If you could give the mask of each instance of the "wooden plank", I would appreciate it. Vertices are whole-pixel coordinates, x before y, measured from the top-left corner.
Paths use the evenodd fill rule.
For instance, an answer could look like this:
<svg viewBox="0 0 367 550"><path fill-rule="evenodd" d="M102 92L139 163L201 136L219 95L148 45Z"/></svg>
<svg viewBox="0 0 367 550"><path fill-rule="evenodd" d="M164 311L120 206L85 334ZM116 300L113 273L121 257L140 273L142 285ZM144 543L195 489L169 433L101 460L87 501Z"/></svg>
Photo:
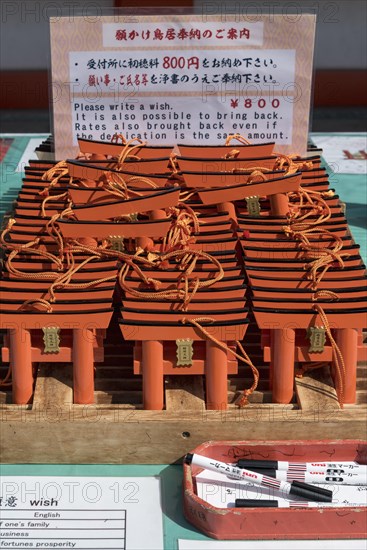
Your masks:
<svg viewBox="0 0 367 550"><path fill-rule="evenodd" d="M0 391L0 403L4 405L8 403L11 403L11 392L4 391Z"/></svg>
<svg viewBox="0 0 367 550"><path fill-rule="evenodd" d="M120 406L122 405L126 408L134 409L138 408L142 408L142 390L133 391L126 390L118 391L108 390L110 391L94 391L94 401L95 405L103 405L110 404L113 406Z"/></svg>
<svg viewBox="0 0 367 550"><path fill-rule="evenodd" d="M164 412L155 415L149 412L150 421L145 421L147 411L104 411L85 406L66 411L55 420L44 421L40 415L23 413L21 421L13 419L14 413L7 410L8 418L1 424L0 439L0 459L2 463L142 463L148 464L173 463L181 459L183 455L206 440L227 440L229 436L233 440L290 440L296 432L298 439L330 439L330 433L334 439L365 438L366 413L358 411L319 411L319 415L306 415L301 411L270 407L225 412L204 411L195 415L190 411L186 412L170 413L170 421L164 422Z"/></svg>
<svg viewBox="0 0 367 550"><path fill-rule="evenodd" d="M166 407L167 411L191 410L196 411L205 410L205 400L203 384L203 377L197 376L183 375L185 376L167 376L165 380L165 391Z"/></svg>
<svg viewBox="0 0 367 550"><path fill-rule="evenodd" d="M288 440L294 437L295 430L299 439L329 439L331 434L336 439L365 438L367 421L366 391L357 392L359 405L335 408L335 399L318 396L325 387L313 381L311 390L309 377L314 378L318 371L313 372L296 382L302 408L297 410L296 404L282 405L263 402L270 392L255 392L253 402L242 410L230 404L227 411L208 411L203 407L193 410L203 396L203 391L190 388L190 396L182 398L174 381L169 380L167 386L168 411L144 411L131 404L117 405L112 403L89 405L71 405L71 367L49 365L49 371L44 364L40 369L33 406L0 405L0 463L144 463L148 464L177 462L187 452L204 441L213 439L224 440L230 436L234 440L267 440L271 439ZM330 378L325 388L330 392Z"/></svg>
<svg viewBox="0 0 367 550"><path fill-rule="evenodd" d="M65 407L69 407L73 402L73 378L71 365L53 364L43 363L39 365L38 370L33 401L33 408Z"/></svg>
<svg viewBox="0 0 367 550"><path fill-rule="evenodd" d="M336 410L340 408L335 388L330 373L328 365L320 368L306 372L301 378L296 377L295 381L296 387L296 395L299 405L302 410L312 410L325 407L329 410L334 409Z"/></svg>

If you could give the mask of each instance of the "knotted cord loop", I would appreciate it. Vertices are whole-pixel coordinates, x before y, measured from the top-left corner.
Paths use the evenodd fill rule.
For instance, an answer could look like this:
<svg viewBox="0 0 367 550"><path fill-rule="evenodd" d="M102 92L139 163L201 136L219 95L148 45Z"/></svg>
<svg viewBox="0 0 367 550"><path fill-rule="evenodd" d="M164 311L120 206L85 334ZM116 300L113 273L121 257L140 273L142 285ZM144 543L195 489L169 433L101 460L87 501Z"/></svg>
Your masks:
<svg viewBox="0 0 367 550"><path fill-rule="evenodd" d="M245 138L245 137L238 133L234 133L236 134L229 134L226 139L225 142L225 146L228 146L231 142L232 140L236 140L241 143L245 145L251 145L251 142Z"/></svg>
<svg viewBox="0 0 367 550"><path fill-rule="evenodd" d="M3 229L0 235L0 242L4 248L9 248L13 247L14 248L18 246L19 246L5 240L5 236L9 233L16 222L16 219L10 217L7 221L6 227Z"/></svg>
<svg viewBox="0 0 367 550"><path fill-rule="evenodd" d="M11 376L12 372L12 364L10 361L9 366L7 372L5 376L1 381L0 379L0 387L8 387L12 386L12 382L10 381L9 380Z"/></svg>
<svg viewBox="0 0 367 550"><path fill-rule="evenodd" d="M299 248L304 251L304 259L313 260L305 265L308 271L308 277L312 282L312 289L316 290L322 279L330 267L336 262L341 269L345 268L343 258L349 257L349 254L341 252L343 245L341 238L328 230L320 226L331 218L331 210L324 198L324 194L319 192L307 191L302 188L298 191L288 195L292 198L298 198L298 202L293 205L296 211L290 213L289 218L289 224L283 227L283 231L287 236L299 241ZM323 236L331 237L333 241L332 247L328 247L328 241L325 242L325 246L320 246ZM310 234L315 237L319 237L319 246L315 246L309 239ZM314 214L318 217L314 220L308 219Z"/></svg>
<svg viewBox="0 0 367 550"><path fill-rule="evenodd" d="M65 161L60 161L54 166L45 172L42 176L42 181L49 181L49 188L54 187L59 181L63 177L69 174L67 162ZM69 183L71 183L73 178L70 175Z"/></svg>
<svg viewBox="0 0 367 550"><path fill-rule="evenodd" d="M138 138L134 138L125 142L124 147L119 156L117 160L117 165L119 170L121 168L125 161L130 160L135 160L139 161L141 157L131 154L136 150L142 147L146 146L146 142L144 142Z"/></svg>
<svg viewBox="0 0 367 550"><path fill-rule="evenodd" d="M169 167L171 170L171 175L175 175L179 173L178 166L177 158L176 155L172 154L171 155L169 158Z"/></svg>
<svg viewBox="0 0 367 550"><path fill-rule="evenodd" d="M52 201L57 201L68 197L69 193L68 192L64 192L64 193L57 195L49 195L44 198L41 204L41 214L42 218L47 217L46 210L45 211L47 202Z"/></svg>
<svg viewBox="0 0 367 550"><path fill-rule="evenodd" d="M285 170L287 175L290 175L295 173L300 170L299 169L298 165L293 161L292 155L287 155L280 153L274 153L277 157L274 165L273 170Z"/></svg>
<svg viewBox="0 0 367 550"><path fill-rule="evenodd" d="M114 142L118 143L119 138L124 146L125 144L126 146L127 141L123 134L119 133L115 133L112 137L111 139L111 143L115 143Z"/></svg>
<svg viewBox="0 0 367 550"><path fill-rule="evenodd" d="M316 301L321 300L325 301L326 300L333 301L337 301L339 300L339 296L334 292L326 289L325 290L321 289L313 293L312 297L312 301Z"/></svg>
<svg viewBox="0 0 367 550"><path fill-rule="evenodd" d="M208 317L199 317L192 319L184 318L180 321L184 324L191 324L197 328L204 336L204 338L210 340L223 350L230 353L238 359L242 361L250 367L253 373L254 381L251 388L244 390L242 397L235 403L241 408L248 404L248 397L256 390L259 380L259 373L257 368L255 367L245 351L241 343L236 339L236 343L240 350L241 354L239 354L233 350L224 343L220 341L207 331L200 323L205 322L215 322L215 319Z"/></svg>
<svg viewBox="0 0 367 550"><path fill-rule="evenodd" d="M160 254L151 254L146 258L135 255L125 260L125 263L120 270L118 278L121 288L126 292L138 298L146 299L150 301L162 300L183 301L179 309L187 310L189 304L199 289L209 287L222 279L224 275L224 271L221 264L217 259L202 251L190 250L174 250ZM134 262L134 260L139 261L148 266L158 268L163 265L167 265L167 263L171 258L181 259L181 264L177 267L183 271L178 280L179 284L182 280L184 284L184 289L177 288L158 291L162 283L156 279L148 278ZM198 258L203 258L212 262L217 267L217 274L212 278L203 280L198 278L192 279L189 277L194 270ZM146 292L135 289L126 284L125 280L130 267L135 271L145 284L153 285L155 292Z"/></svg>
<svg viewBox="0 0 367 550"><path fill-rule="evenodd" d="M191 207L183 203L179 203L177 207L171 207L167 209L168 215L176 216L172 221L170 229L163 239L163 251L168 252L178 247L187 248L189 244L193 242L192 236L192 232L198 233L200 229L198 216Z"/></svg>
<svg viewBox="0 0 367 550"><path fill-rule="evenodd" d="M328 336L330 343L332 347L332 352L334 360L335 372L336 377L335 384L339 402L342 408L344 403L344 392L345 370L345 366L344 359L340 350L337 344L332 335L329 323L325 312L320 304L315 303L312 308L319 314L326 332Z"/></svg>
<svg viewBox="0 0 367 550"><path fill-rule="evenodd" d="M24 301L22 305L20 306L19 310L27 309L30 306L40 305L46 308L47 312L48 313L52 313L53 309L51 305L47 300L41 298L37 298L35 299L31 299Z"/></svg>
<svg viewBox="0 0 367 550"><path fill-rule="evenodd" d="M234 168L228 172L230 173L237 174L245 173L243 174L249 174L248 181L244 184L248 183L246 184L253 182L253 178L259 177L263 180L261 181L266 181L267 179L265 175L266 172L271 172L272 170L265 167L257 166L252 166L254 167Z"/></svg>
<svg viewBox="0 0 367 550"><path fill-rule="evenodd" d="M260 178L260 181L267 181L267 177L266 176L263 172L263 170L257 169L255 169L250 175L247 181L247 183L254 183L256 179L258 181Z"/></svg>
<svg viewBox="0 0 367 550"><path fill-rule="evenodd" d="M237 149L232 149L232 150L225 154L222 158L225 159L236 159L240 153L241 152Z"/></svg>

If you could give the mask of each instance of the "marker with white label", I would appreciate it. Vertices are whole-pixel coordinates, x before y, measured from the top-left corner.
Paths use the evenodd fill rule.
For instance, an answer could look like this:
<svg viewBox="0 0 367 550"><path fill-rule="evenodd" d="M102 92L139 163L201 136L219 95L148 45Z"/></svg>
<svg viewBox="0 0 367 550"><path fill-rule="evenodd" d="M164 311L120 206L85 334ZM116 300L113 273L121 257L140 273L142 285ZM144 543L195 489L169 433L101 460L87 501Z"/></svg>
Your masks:
<svg viewBox="0 0 367 550"><path fill-rule="evenodd" d="M310 483L340 484L347 485L360 485L362 486L367 485L367 475L356 471L345 473L336 470L332 470L332 469L320 471L304 471L300 472L294 471L289 471L270 469L254 469L254 471L270 477L272 477L278 480L291 482L296 480L301 482Z"/></svg>
<svg viewBox="0 0 367 550"><path fill-rule="evenodd" d="M239 480L248 481L263 487L270 487L282 492L287 495L294 495L305 499L309 501L324 502L332 502L333 491L313 486L295 480L290 483L286 481L279 480L260 474L260 473L239 468L230 464L225 463L201 455L188 453L185 458L185 464L195 465L208 470L221 473L225 475Z"/></svg>
<svg viewBox="0 0 367 550"><path fill-rule="evenodd" d="M323 471L327 469L334 469L341 470L344 472L359 472L367 475L367 465L350 461L338 462L290 462L284 461L262 460L239 459L236 464L240 468L244 468L252 470L252 468L261 469L272 469L286 471Z"/></svg>

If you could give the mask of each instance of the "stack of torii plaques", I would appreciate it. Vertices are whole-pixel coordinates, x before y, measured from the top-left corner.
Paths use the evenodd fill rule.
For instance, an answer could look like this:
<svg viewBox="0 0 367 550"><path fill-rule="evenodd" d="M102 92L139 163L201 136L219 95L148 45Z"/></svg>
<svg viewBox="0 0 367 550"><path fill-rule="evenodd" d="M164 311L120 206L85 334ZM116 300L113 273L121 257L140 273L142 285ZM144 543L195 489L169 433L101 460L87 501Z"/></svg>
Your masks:
<svg viewBox="0 0 367 550"><path fill-rule="evenodd" d="M11 225L3 238L8 245L1 284L2 326L9 328L2 358L11 362L13 371L13 401L20 404L31 401L34 381L32 363L43 361L74 362L74 403L93 403L94 393L94 362L103 359L103 339L115 305L121 314L119 323L123 338L134 341L134 373L143 375L143 407L151 410L164 408L164 375L181 374L205 375L207 409L226 409L228 402L227 377L238 372L237 342L243 340L249 323L249 305L261 330L265 361L271 361L273 401L287 403L293 399L294 369L296 362L329 361L340 364L324 330L318 330L327 318L344 361L343 402L354 402L359 330L366 325L366 278L358 249L351 237L337 196L330 193L327 175L317 155L291 159L274 153L274 144L211 146L179 145L179 156L173 155L171 147L150 147L143 144L109 143L79 140L80 158L64 162L30 161L16 204ZM333 250L337 237L339 256L335 256L315 288L309 278L314 256L316 250ZM308 214L302 223L321 226L326 231L308 236L308 258L296 230L297 216ZM320 209L313 212L299 197L321 194L330 216L320 225ZM125 259L101 252L103 248L123 252ZM314 293L332 290L337 299L329 294ZM314 343L305 339L307 328ZM139 254L138 269L132 265ZM36 239L27 252L25 246ZM55 281L50 302L50 286ZM252 292L246 294L247 282Z"/></svg>
<svg viewBox="0 0 367 550"><path fill-rule="evenodd" d="M258 156L251 159L239 160L241 153L250 151L249 146L237 147L236 157L226 153L226 147L210 147L192 148L181 146L180 151L190 151L191 158L177 158L186 182L192 181L199 188L198 195L205 204L217 204L221 209L226 204L238 233L245 270L252 293L251 308L263 335L264 358L271 363L272 394L274 402L287 403L293 400L295 363L331 362L340 400L346 403L354 403L356 398L356 368L361 329L366 326L366 284L365 269L359 251L350 234L339 198L329 187L328 177L318 155L291 158ZM330 260L319 281L317 276L325 265L316 270L316 287L310 279L310 268L322 254ZM311 229L306 251L296 230ZM283 194L277 185L284 179L294 187ZM261 188L272 184L273 188L267 197ZM328 322L334 330L328 334L324 326ZM309 197L314 206L301 199L301 195ZM279 176L279 168L285 169L288 174ZM297 226L297 216L306 216ZM256 193L250 193L251 185L256 187ZM332 346L330 336L334 339L338 347ZM314 226L321 228L321 232L314 232ZM322 291L332 289L334 295ZM252 172L247 179L246 168ZM319 196L324 203L320 208ZM325 219L320 221L320 211ZM200 186L200 180L208 187ZM337 253L333 252L337 242ZM212 182L217 182L214 190Z"/></svg>
<svg viewBox="0 0 367 550"><path fill-rule="evenodd" d="M117 269L115 259L92 258L81 251L73 253L73 268L71 272L67 259L60 250L60 243L51 224L52 217L66 209L67 201L58 196L64 191L60 184L49 190L49 181L42 179L40 174L27 173L8 224L8 229L3 235L3 245L5 253L0 284L1 302L1 328L7 329L2 355L3 361L10 361L12 372L12 399L14 403L25 404L31 402L34 385L34 365L41 362L72 362L74 366L74 403L93 403L93 385L89 383L93 376L94 361L103 361L103 340L105 330L108 326L113 312L112 303ZM62 284L52 287L53 283L61 282L68 272L68 284L65 288ZM42 209L46 189L51 200Z"/></svg>

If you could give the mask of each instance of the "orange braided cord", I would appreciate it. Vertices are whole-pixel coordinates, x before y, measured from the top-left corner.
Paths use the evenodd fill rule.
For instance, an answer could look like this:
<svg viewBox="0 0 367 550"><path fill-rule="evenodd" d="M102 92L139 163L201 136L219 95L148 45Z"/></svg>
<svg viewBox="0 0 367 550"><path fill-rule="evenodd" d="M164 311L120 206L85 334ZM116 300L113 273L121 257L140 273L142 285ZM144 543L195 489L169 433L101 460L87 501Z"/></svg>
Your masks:
<svg viewBox="0 0 367 550"><path fill-rule="evenodd" d="M169 158L169 167L171 170L171 175L174 175L179 173L177 160L176 155L172 154L171 155Z"/></svg>
<svg viewBox="0 0 367 550"><path fill-rule="evenodd" d="M337 301L339 300L339 296L335 292L328 290L324 289L326 290L319 290L313 293L312 300L313 301L321 300L325 301L326 300L333 301Z"/></svg>
<svg viewBox="0 0 367 550"><path fill-rule="evenodd" d="M179 246L185 247L192 241L191 238L192 228L195 233L199 232L200 227L198 217L192 208L185 204L179 202L178 207L167 208L167 210L170 215L176 215L176 219L172 220L171 226L167 234L163 240L163 250L168 251L173 249L174 247Z"/></svg>
<svg viewBox="0 0 367 550"><path fill-rule="evenodd" d="M118 139L119 141L119 138L124 146L127 142L126 138L120 133L116 133L112 136L111 141L111 143L115 143L114 142L118 143Z"/></svg>
<svg viewBox="0 0 367 550"><path fill-rule="evenodd" d="M153 188L157 188L158 186L155 182L150 179L146 177L140 176L132 176L128 178L127 183L131 185L135 185L141 183L145 183L151 187Z"/></svg>
<svg viewBox="0 0 367 550"><path fill-rule="evenodd" d="M139 161L140 157L132 154L135 150L140 148L146 145L146 142L144 142L138 138L134 138L125 143L124 147L117 160L117 165L118 169L121 168L126 160L135 160ZM135 142L139 142L136 145L131 145Z"/></svg>
<svg viewBox="0 0 367 550"><path fill-rule="evenodd" d="M127 187L126 183L121 176L112 172L104 172L105 179L104 183L102 187L105 191L121 199L125 200L128 198ZM118 181L115 180L118 179Z"/></svg>
<svg viewBox="0 0 367 550"><path fill-rule="evenodd" d="M344 383L346 374L345 371L345 366L344 359L340 350L332 335L329 323L326 315L323 309L320 304L315 303L312 308L319 314L326 332L329 338L332 348L332 352L334 360L335 371L336 379L336 389L338 397L338 401L343 409L344 391Z"/></svg>
<svg viewBox="0 0 367 550"><path fill-rule="evenodd" d="M47 202L51 201L55 201L60 200L67 197L68 196L68 192L64 192L64 193L57 195L49 195L44 198L41 204L41 215L42 217L46 217L47 215L45 209Z"/></svg>
<svg viewBox="0 0 367 550"><path fill-rule="evenodd" d="M62 264L61 260L49 252L39 249L33 247L39 244L40 240L39 238L35 239L35 240L25 244L8 247L11 251L5 264L8 272L11 273L17 277L31 279L51 279L55 278L59 275L53 272L33 273L29 273L23 272L14 267L12 263L13 259L20 253L29 253L50 260L55 263L59 267L56 269L62 270Z"/></svg>
<svg viewBox="0 0 367 550"><path fill-rule="evenodd" d="M67 271L63 273L59 273L63 268L63 264L61 259L46 251L30 248L30 245L39 244L33 242L22 245L10 253L6 263L7 270L15 276L20 278L24 278L34 280L52 280L53 282L48 290L51 296L50 301L55 301L55 297L54 292L55 288L75 287L76 288L86 288L95 284L116 278L115 276L103 279L99 279L78 285L70 283L72 276L92 260L101 258L101 254L93 254L93 250L87 247L71 248L66 248L67 264ZM58 272L53 271L32 273L22 272L14 267L12 261L18 254L23 252L30 253L52 261L56 263ZM80 252L92 254L92 255L80 263L76 265L72 252ZM113 256L116 257L117 253L113 252Z"/></svg>
<svg viewBox="0 0 367 550"><path fill-rule="evenodd" d="M125 281L127 274L128 269L125 268L128 266L123 266L120 271L118 277L118 281L120 286L125 292L130 294L134 297L149 300L168 300L172 301L181 300L184 298L184 291L177 288L173 289L167 289L163 291L156 291L151 293L137 290L126 285ZM147 278L146 281L149 284L155 280Z"/></svg>
<svg viewBox="0 0 367 550"><path fill-rule="evenodd" d="M312 286L315 290L325 274L335 261L338 263L340 268L344 268L344 263L343 259L350 256L346 253L340 253L343 247L343 243L342 239L328 230L319 226L331 218L331 211L329 207L326 203L321 193L307 192L303 189L298 192L291 195L299 197L299 213L303 209L310 210L303 215L296 213L292 214L288 226L283 226L283 231L289 236L301 242L299 246L304 251L304 258L314 260L306 265L309 272L309 277L313 282ZM308 238L309 235L320 236L320 242L322 236L331 236L334 242L330 248L330 242L326 241L323 247L314 245ZM307 220L307 217L316 213L320 214L316 220Z"/></svg>
<svg viewBox="0 0 367 550"><path fill-rule="evenodd" d="M288 155L297 166L298 170L311 170L313 167L313 163L312 161L308 161L304 159L300 159L299 155L295 154Z"/></svg>
<svg viewBox="0 0 367 550"><path fill-rule="evenodd" d="M71 207L72 203L69 199L69 205L60 213L58 213L51 217L46 224L45 228L49 236L55 240L58 245L59 251L59 256L62 261L64 254L64 240L63 236L58 227L57 222L60 218L69 218L75 215Z"/></svg>
<svg viewBox="0 0 367 550"><path fill-rule="evenodd" d="M31 299L24 301L24 302L19 309L20 310L26 309L30 306L40 305L46 308L47 312L47 313L51 313L53 310L51 304L46 300L41 298L37 298L35 299Z"/></svg>
<svg viewBox="0 0 367 550"><path fill-rule="evenodd" d="M183 192L181 190L180 194L180 198L179 199L180 203L183 203L189 200L196 194L196 191L191 192L187 191Z"/></svg>
<svg viewBox="0 0 367 550"><path fill-rule="evenodd" d="M233 159L237 158L240 153L241 152L237 149L232 149L232 150L225 154L222 158L225 159Z"/></svg>
<svg viewBox="0 0 367 550"><path fill-rule="evenodd" d="M241 408L248 404L248 396L252 394L257 388L260 377L258 369L254 365L244 349L240 341L236 341L244 358L247 358L247 361L244 362L249 365L252 371L254 379L252 386L248 389L244 390L243 395L237 402L237 405Z"/></svg>
<svg viewBox="0 0 367 550"><path fill-rule="evenodd" d="M329 220L331 216L331 210L330 208L324 199L321 193L311 191L307 191L301 187L299 191L288 194L289 198L299 198L299 203L292 203L292 207L295 211L291 215L291 219L297 218L297 223L314 214L318 214L319 218L317 220L313 220L308 224L315 225L323 223ZM302 215L302 210L306 210L306 213Z"/></svg>
<svg viewBox="0 0 367 550"><path fill-rule="evenodd" d="M101 251L93 254L93 250L86 246L76 246L67 248L66 253L68 268L66 272L59 274L57 280L56 278L48 290L50 297L50 302L55 302L56 300L55 291L59 289L85 289L107 282L116 280L117 273L114 275L107 277L94 279L84 283L72 283L71 280L74 274L81 270L87 264L96 259L101 259L102 255ZM75 264L74 252L90 253L91 255L79 264ZM115 258L117 255L117 251L110 251ZM103 251L103 255L108 255L107 251Z"/></svg>
<svg viewBox="0 0 367 550"><path fill-rule="evenodd" d="M205 328L199 324L203 322L215 322L214 318L206 317L201 317L190 319L184 317L181 321L184 324L190 323L198 329L203 334L205 339L209 339L224 351L229 352L238 359L249 365L253 373L254 381L250 389L245 390L243 397L236 403L240 408L248 404L248 396L256 390L259 380L259 373L257 368L253 364L251 360L248 356L240 342L236 340L236 343L240 349L241 355L231 349L224 343L220 341L208 332Z"/></svg>
<svg viewBox="0 0 367 550"><path fill-rule="evenodd" d="M161 255L155 254L151 254L149 259L144 260L145 265L149 265L157 267L171 258L181 257L184 262L183 268L185 269L178 279L178 284L182 279L184 283L184 289L175 288L157 291L162 283L155 279L147 278L137 265L132 262L137 258L139 262L143 259L135 256L128 260L125 265L121 268L119 275L119 284L124 291L131 294L136 297L151 300L183 300L182 308L186 310L190 302L198 289L208 287L222 279L224 275L224 271L220 263L217 259L202 251L175 250ZM189 276L193 271L196 261L199 257L207 259L213 263L217 268L218 274L211 279L201 280L197 278L189 280ZM146 284L151 284L155 288L156 292L143 292L128 286L125 282L129 267L130 266Z"/></svg>
<svg viewBox="0 0 367 550"><path fill-rule="evenodd" d="M241 143L245 145L251 145L251 142L245 138L245 137L238 133L234 133L236 134L229 134L226 139L225 142L225 146L228 146L232 140L236 140Z"/></svg>
<svg viewBox="0 0 367 550"><path fill-rule="evenodd" d="M304 250L305 258L313 260L307 264L308 278L312 280L312 289L316 291L312 296L312 301L323 300L328 300L332 301L339 300L339 296L335 292L328 290L317 290L323 277L334 262L338 262L340 269L344 268L343 258L348 258L349 254L340 252L343 247L342 239L328 230L319 226L331 218L331 209L323 198L333 196L333 191L322 192L307 191L301 187L298 192L288 195L299 199L299 203L292 207L300 209L292 214L289 226L283 227L284 233L300 241L300 248ZM314 303L313 308L320 316L331 344L334 361L336 390L341 407L343 407L345 372L345 363L341 352L332 334L325 312L320 304ZM322 236L329 236L333 238L333 244L329 249L327 240L324 247L316 247L309 239L309 235L320 236L320 244ZM300 376L307 370L312 367L305 367L300 371ZM319 217L315 220L306 219L315 214ZM319 368L324 363L318 363L313 368Z"/></svg>
<svg viewBox="0 0 367 550"><path fill-rule="evenodd" d="M269 169L265 167L259 166L250 166L252 167L248 167L240 168L242 167L236 168L234 168L228 172L231 173L250 173L250 176L254 174L252 173L258 171L262 173L267 172L272 172L272 169Z"/></svg>
<svg viewBox="0 0 367 550"><path fill-rule="evenodd" d="M267 178L263 172L265 172L263 170L259 169L255 169L250 175L248 179L247 183L252 183L256 181L267 181Z"/></svg>
<svg viewBox="0 0 367 550"><path fill-rule="evenodd" d="M350 255L346 253L340 254L333 253L333 251L327 251L329 252L319 258L308 264L309 272L309 279L312 280L312 287L313 289L317 288L322 279L331 266L334 261L337 261L340 268L343 269L345 265L342 257L349 257ZM320 269L321 269L321 273L317 274Z"/></svg>
<svg viewBox="0 0 367 550"><path fill-rule="evenodd" d="M69 174L67 165L66 161L61 161L47 171L42 175L42 181L50 181L49 187L53 187L58 183L61 178ZM70 182L72 181L72 177L70 177Z"/></svg>
<svg viewBox="0 0 367 550"><path fill-rule="evenodd" d="M203 258L208 260L216 266L218 271L218 275L212 279L200 280L199 283L199 288L204 288L208 287L221 280L224 275L224 271L222 266L220 262L214 257L202 251L197 251L193 250L191 251L181 250L177 250L166 253L162 257L162 261L164 261L174 257L177 257L188 254L193 257L193 259L196 263L196 259ZM194 266L188 269L188 273L192 273Z"/></svg>
<svg viewBox="0 0 367 550"><path fill-rule="evenodd" d="M90 287L93 287L106 282L112 281L116 281L117 275L116 273L115 275L108 277L97 279L92 280L85 283L62 283L62 288L67 289L86 289Z"/></svg>
<svg viewBox="0 0 367 550"><path fill-rule="evenodd" d="M142 196L142 193L139 192L128 187L132 185L140 183L144 183L153 188L156 188L157 186L151 179L138 176L133 176L125 180L121 174L113 172L108 172L104 172L105 181L102 187L104 190L116 196L121 199L125 200L130 198Z"/></svg>
<svg viewBox="0 0 367 550"><path fill-rule="evenodd" d="M13 275L18 278L33 280L53 280L55 279L60 275L56 272L51 271L49 272L35 272L33 273L23 272L19 270L13 266L12 261L18 252L19 251L13 251L9 256L6 263L6 267L7 271Z"/></svg>
<svg viewBox="0 0 367 550"><path fill-rule="evenodd" d="M292 157L284 154L278 153L273 153L278 156L277 157L273 169L276 170L281 170L285 169L287 174L289 175L297 172L299 169L298 165L293 161Z"/></svg>
<svg viewBox="0 0 367 550"><path fill-rule="evenodd" d="M8 387L12 385L12 384L11 380L10 382L8 381L11 375L12 371L12 363L10 363L6 374L5 377L1 380L0 381L0 386L3 387Z"/></svg>
<svg viewBox="0 0 367 550"><path fill-rule="evenodd" d="M51 238L55 239L56 243L58 243L59 252L59 256L61 260L63 258L64 248L64 240L63 236L58 227L56 224L57 220L61 217L59 213L51 217L46 224L45 228L47 233Z"/></svg>
<svg viewBox="0 0 367 550"><path fill-rule="evenodd" d="M16 222L17 221L13 218L9 218L7 221L7 225L6 226L2 231L0 235L0 241L3 247L6 248L15 248L20 245L17 245L13 244L12 243L5 240L5 236L11 231L11 229Z"/></svg>
<svg viewBox="0 0 367 550"><path fill-rule="evenodd" d="M50 298L50 302L55 302L55 288L62 288L68 285L74 274L81 270L87 264L96 259L100 259L98 255L90 256L80 263L76 265L73 255L72 258L71 264L68 270L64 273L58 275L58 276L51 285L49 289Z"/></svg>

